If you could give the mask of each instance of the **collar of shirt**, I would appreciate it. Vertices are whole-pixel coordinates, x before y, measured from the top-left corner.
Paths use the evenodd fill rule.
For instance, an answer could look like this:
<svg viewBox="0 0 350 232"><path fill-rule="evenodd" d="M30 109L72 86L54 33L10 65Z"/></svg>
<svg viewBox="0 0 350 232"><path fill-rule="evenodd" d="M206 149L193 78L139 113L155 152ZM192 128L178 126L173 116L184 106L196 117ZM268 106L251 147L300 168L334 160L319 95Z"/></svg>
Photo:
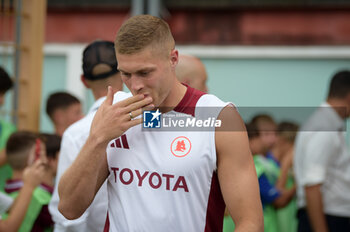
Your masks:
<svg viewBox="0 0 350 232"><path fill-rule="evenodd" d="M339 115L334 109L331 105L326 102L323 102L321 105L321 107L324 107L325 111L323 111L327 113L327 114L331 119L334 124L335 128L338 128L339 131L344 131L346 126L345 123L344 119L339 116Z"/></svg>
<svg viewBox="0 0 350 232"><path fill-rule="evenodd" d="M96 111L100 106L106 98L105 96L103 97L102 97L95 101L93 105L91 106L88 112L89 113Z"/></svg>

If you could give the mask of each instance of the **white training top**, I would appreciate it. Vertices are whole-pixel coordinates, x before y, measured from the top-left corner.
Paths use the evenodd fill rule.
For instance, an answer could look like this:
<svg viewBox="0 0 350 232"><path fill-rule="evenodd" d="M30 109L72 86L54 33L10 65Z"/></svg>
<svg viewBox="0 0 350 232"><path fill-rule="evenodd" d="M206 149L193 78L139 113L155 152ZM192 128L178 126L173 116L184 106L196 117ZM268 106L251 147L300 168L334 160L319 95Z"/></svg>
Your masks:
<svg viewBox="0 0 350 232"><path fill-rule="evenodd" d="M8 208L9 209L13 202L13 198L9 196L4 193L0 192L0 215L7 212Z"/></svg>
<svg viewBox="0 0 350 232"><path fill-rule="evenodd" d="M107 157L110 174L108 181L109 204L108 208L110 232L135 231L148 231L157 232L172 231L176 232L185 231L222 231L223 217L225 206L221 192L216 171L216 165L215 128L208 131L187 131L183 130L171 131L164 131L155 129L146 131L142 128L142 124L129 129L120 137L110 142L107 148ZM166 115L183 113L192 118L194 116L205 119L208 115L216 119L222 108L228 105L216 97L188 87L185 96L174 110L167 113ZM203 108L215 105L215 109Z"/></svg>
<svg viewBox="0 0 350 232"><path fill-rule="evenodd" d="M85 117L71 125L64 133L62 139L59 159L54 191L49 206L49 210L55 225L54 232L60 232L67 231L74 232L72 231L81 232L81 231L88 232L103 231L106 219L108 202L107 186L106 181L101 187L94 200L90 206L81 217L75 220L67 220L58 210L59 197L58 192L58 186L60 178L69 166L73 163L86 141L90 131L90 127L94 116L98 108L102 103L106 97L102 97L96 101L90 109L88 114ZM130 96L132 95L122 92L118 92L113 96L117 99L126 96Z"/></svg>
<svg viewBox="0 0 350 232"><path fill-rule="evenodd" d="M307 186L322 184L321 190L322 192L324 212L329 215L350 217L350 155L347 149L344 130L345 126L344 122L329 104L324 103L311 117L298 134L296 139L294 161L294 168L297 185L297 193L298 207L302 208L306 206L304 187Z"/></svg>

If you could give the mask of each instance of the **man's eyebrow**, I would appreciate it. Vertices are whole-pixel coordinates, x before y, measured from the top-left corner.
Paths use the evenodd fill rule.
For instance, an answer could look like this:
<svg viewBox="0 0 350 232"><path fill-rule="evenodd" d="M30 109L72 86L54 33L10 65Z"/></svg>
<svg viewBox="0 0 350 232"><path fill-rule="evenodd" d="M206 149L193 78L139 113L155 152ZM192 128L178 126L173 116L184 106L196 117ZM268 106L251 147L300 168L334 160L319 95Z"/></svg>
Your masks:
<svg viewBox="0 0 350 232"><path fill-rule="evenodd" d="M142 68L134 72L135 73L146 72L144 71L148 72L146 71L152 71L156 69L153 67L144 67L146 68ZM130 73L128 72L127 72L121 69L118 69L119 71L125 73Z"/></svg>
<svg viewBox="0 0 350 232"><path fill-rule="evenodd" d="M156 68L152 67L145 67L147 68L143 68L135 72L139 72L137 73L142 72L146 72L144 71L148 72L146 71L152 71Z"/></svg>
<svg viewBox="0 0 350 232"><path fill-rule="evenodd" d="M119 72L128 73L119 68L117 68Z"/></svg>

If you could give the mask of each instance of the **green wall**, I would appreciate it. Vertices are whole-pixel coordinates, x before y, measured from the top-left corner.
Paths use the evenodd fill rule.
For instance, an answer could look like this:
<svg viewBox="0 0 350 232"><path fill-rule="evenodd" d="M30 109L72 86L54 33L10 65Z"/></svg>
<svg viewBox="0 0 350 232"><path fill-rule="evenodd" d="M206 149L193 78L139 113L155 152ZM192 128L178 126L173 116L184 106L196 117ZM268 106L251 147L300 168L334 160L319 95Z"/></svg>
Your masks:
<svg viewBox="0 0 350 232"><path fill-rule="evenodd" d="M65 91L66 85L66 56L52 56L48 55L44 57L43 71L43 75L41 93L42 93L41 100L40 126L40 130L44 132L54 132L53 127L45 111L46 100L51 93L57 91ZM7 114L1 114L1 116L7 120L11 120L10 115L10 110L12 106L12 96L13 92L9 91L6 95L6 101L4 105L1 110ZM13 75L13 63L12 56L0 56L0 65L6 67L6 71L11 75Z"/></svg>
<svg viewBox="0 0 350 232"><path fill-rule="evenodd" d="M59 91L66 91L66 66L67 68L66 61L66 56L45 56L44 60L44 64L42 84L41 110L40 117L40 131L45 132L54 132L53 125L50 120L46 113L46 101L51 93Z"/></svg>

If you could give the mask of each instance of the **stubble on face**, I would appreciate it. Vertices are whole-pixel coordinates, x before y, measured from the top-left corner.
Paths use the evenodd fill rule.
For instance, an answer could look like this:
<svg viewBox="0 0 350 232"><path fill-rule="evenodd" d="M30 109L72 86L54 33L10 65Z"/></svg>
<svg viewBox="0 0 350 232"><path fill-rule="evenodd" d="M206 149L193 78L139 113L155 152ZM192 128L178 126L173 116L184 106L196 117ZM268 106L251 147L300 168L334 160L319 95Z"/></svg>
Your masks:
<svg viewBox="0 0 350 232"><path fill-rule="evenodd" d="M153 104L157 107L163 106L163 103L166 99L170 92L173 82L171 79L171 65L169 58L170 58L169 54L167 55L162 51L151 46L137 53L128 55L124 54L117 54L117 58L119 66L118 67L122 73L126 73L131 74L131 78L126 77L122 77L123 82L129 89L133 95L139 94L143 94L147 96L151 96L153 100ZM154 71L153 69L149 76L143 77L138 76L138 71L145 69L147 70L147 67L154 67ZM134 83L131 83L131 81L136 81L141 82L142 88L138 89L132 87Z"/></svg>

